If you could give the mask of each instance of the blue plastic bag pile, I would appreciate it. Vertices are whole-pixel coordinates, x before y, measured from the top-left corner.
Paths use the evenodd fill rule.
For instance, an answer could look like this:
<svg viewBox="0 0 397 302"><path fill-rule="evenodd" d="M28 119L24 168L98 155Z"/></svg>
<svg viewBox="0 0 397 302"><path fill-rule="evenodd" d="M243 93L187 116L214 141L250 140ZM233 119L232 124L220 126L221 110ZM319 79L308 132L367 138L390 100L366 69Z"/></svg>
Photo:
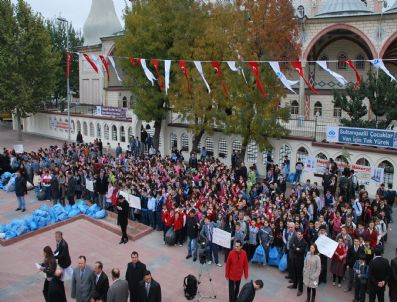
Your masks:
<svg viewBox="0 0 397 302"><path fill-rule="evenodd" d="M278 267L280 271L280 272L284 272L287 268L287 254L285 253L281 256L277 248L276 247L272 247L269 251L269 259L267 265L272 266ZM259 245L256 249L254 254L251 260L252 263L255 263L266 264L266 258L264 249L262 245Z"/></svg>
<svg viewBox="0 0 397 302"><path fill-rule="evenodd" d="M32 216L27 216L23 219L17 219L8 224L0 224L0 233L3 238L7 240L19 236L28 232L33 231L60 221L77 216L81 214L85 214L96 219L101 219L106 217L106 209L101 209L95 204L91 206L86 205L83 200L81 200L72 206L68 205L64 207L58 203L51 208L47 205L43 205L38 209L32 212Z"/></svg>
<svg viewBox="0 0 397 302"><path fill-rule="evenodd" d="M15 180L16 176L15 173L6 172L2 174L0 178L0 189L2 189L7 192L11 192L15 191Z"/></svg>

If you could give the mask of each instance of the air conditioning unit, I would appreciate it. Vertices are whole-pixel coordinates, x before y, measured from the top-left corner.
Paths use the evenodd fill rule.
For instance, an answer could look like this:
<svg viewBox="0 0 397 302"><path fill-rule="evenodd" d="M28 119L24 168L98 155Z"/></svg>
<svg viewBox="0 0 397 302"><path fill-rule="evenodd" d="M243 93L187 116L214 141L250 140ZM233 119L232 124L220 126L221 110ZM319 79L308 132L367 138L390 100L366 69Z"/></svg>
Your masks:
<svg viewBox="0 0 397 302"><path fill-rule="evenodd" d="M312 6L314 9L317 5L317 0L312 0Z"/></svg>

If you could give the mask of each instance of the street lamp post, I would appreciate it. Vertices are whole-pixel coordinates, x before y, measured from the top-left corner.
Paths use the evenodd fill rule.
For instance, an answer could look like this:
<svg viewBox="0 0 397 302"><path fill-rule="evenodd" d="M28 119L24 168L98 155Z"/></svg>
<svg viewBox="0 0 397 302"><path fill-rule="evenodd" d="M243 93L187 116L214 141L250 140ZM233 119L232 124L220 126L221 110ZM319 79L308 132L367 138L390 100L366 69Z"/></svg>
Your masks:
<svg viewBox="0 0 397 302"><path fill-rule="evenodd" d="M70 111L70 102L71 104L70 95L71 97L70 91L70 87L69 76L67 76L67 103L68 123L68 142L71 143L71 130ZM69 25L69 21L64 18L59 17L56 19L60 21L65 24L66 24L66 36L67 40L66 51L68 57L69 49L69 31L68 33Z"/></svg>

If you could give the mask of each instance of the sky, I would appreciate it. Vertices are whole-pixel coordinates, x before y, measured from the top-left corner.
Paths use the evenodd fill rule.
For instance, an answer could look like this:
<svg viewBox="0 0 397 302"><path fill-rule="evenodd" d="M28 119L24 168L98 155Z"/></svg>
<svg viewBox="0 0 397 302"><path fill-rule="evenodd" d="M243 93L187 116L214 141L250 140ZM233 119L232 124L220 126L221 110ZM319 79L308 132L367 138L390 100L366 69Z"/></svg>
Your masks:
<svg viewBox="0 0 397 302"><path fill-rule="evenodd" d="M67 19L69 21L71 21L75 29L82 31L84 23L89 13L91 5L91 0L25 0L32 8L34 11L39 12L46 18L55 18L60 16ZM122 17L125 6L125 2L130 2L127 0L113 0L118 15L121 23L123 25ZM13 0L14 4L17 0Z"/></svg>

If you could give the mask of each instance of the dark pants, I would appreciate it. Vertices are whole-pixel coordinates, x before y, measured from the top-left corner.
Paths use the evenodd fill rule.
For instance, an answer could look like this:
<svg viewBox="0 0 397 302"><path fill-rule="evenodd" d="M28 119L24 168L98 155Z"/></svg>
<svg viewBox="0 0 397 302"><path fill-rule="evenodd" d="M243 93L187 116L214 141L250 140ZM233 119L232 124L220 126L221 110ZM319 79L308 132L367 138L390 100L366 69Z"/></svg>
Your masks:
<svg viewBox="0 0 397 302"><path fill-rule="evenodd" d="M366 290L367 287L365 283L361 283L360 280L357 280L355 286L355 290L354 299L359 302L365 302ZM393 301L392 299L391 301Z"/></svg>
<svg viewBox="0 0 397 302"><path fill-rule="evenodd" d="M369 302L375 302L377 296L377 301L380 302L384 302L384 292L385 292L384 288L370 288L369 291Z"/></svg>
<svg viewBox="0 0 397 302"><path fill-rule="evenodd" d="M121 240L126 242L128 241L127 230L127 225L120 225L121 230L122 232L122 236Z"/></svg>
<svg viewBox="0 0 397 302"><path fill-rule="evenodd" d="M294 275L293 260L293 252L291 251L287 251L287 265L288 275L292 280L294 279Z"/></svg>
<svg viewBox="0 0 397 302"><path fill-rule="evenodd" d="M46 187L45 185L44 189L46 194L46 200L51 200L51 187Z"/></svg>
<svg viewBox="0 0 397 302"><path fill-rule="evenodd" d="M237 300L241 280L237 281L233 281L229 279L229 302L236 302Z"/></svg>
<svg viewBox="0 0 397 302"><path fill-rule="evenodd" d="M319 283L327 283L327 257L323 255L320 255L321 265L321 270L319 278Z"/></svg>
<svg viewBox="0 0 397 302"><path fill-rule="evenodd" d="M182 229L180 230L175 231L176 235L176 243L182 245L183 243L183 231Z"/></svg>
<svg viewBox="0 0 397 302"><path fill-rule="evenodd" d="M148 210L146 209L144 210L142 210L141 213L141 222L146 225L149 225L149 219Z"/></svg>
<svg viewBox="0 0 397 302"><path fill-rule="evenodd" d="M43 289L42 293L43 291L43 294L45 301L48 301L48 294L49 284L50 280L49 282L46 278L45 280Z"/></svg>
<svg viewBox="0 0 397 302"><path fill-rule="evenodd" d="M342 280L342 277L338 276L334 274L333 275L333 282L336 282L336 279L338 279L338 284L341 284Z"/></svg>
<svg viewBox="0 0 397 302"><path fill-rule="evenodd" d="M301 292L303 291L303 273L304 259L302 258L298 258L294 257L292 262L293 264L293 271L294 269L293 276L293 285L296 287L298 287L298 291Z"/></svg>
<svg viewBox="0 0 397 302"><path fill-rule="evenodd" d="M389 295L390 301L397 301L397 288L393 288L389 287Z"/></svg>
<svg viewBox="0 0 397 302"><path fill-rule="evenodd" d="M163 228L163 223L161 217L161 211L156 211L155 214L155 224L157 228L157 230L162 230Z"/></svg>
<svg viewBox="0 0 397 302"><path fill-rule="evenodd" d="M316 292L316 288L313 288L307 287L307 301L310 302L315 302Z"/></svg>
<svg viewBox="0 0 397 302"><path fill-rule="evenodd" d="M148 217L149 225L153 228L155 228L155 221L154 212L150 210L148 210L147 215L148 213Z"/></svg>
<svg viewBox="0 0 397 302"><path fill-rule="evenodd" d="M348 267L350 268L346 270L347 280L348 278L348 284L347 288L348 290L352 290L353 286L354 276L354 271L352 267Z"/></svg>
<svg viewBox="0 0 397 302"><path fill-rule="evenodd" d="M67 196L67 197L69 204L69 205L73 206L75 204L74 200L74 196Z"/></svg>

